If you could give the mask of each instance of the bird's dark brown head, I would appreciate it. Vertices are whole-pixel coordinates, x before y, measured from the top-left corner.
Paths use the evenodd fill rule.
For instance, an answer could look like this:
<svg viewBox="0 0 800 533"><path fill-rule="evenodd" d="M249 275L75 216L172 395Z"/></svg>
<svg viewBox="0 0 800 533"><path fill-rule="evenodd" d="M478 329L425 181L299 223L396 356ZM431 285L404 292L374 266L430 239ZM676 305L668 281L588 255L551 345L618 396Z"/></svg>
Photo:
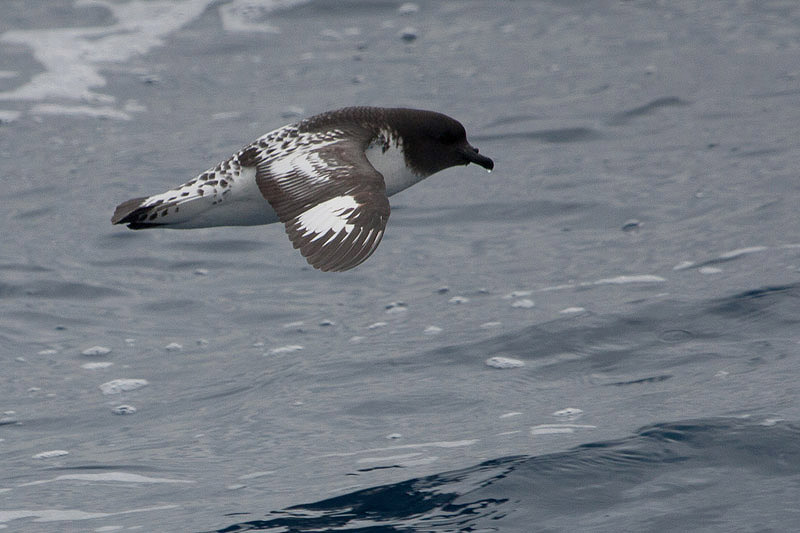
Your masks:
<svg viewBox="0 0 800 533"><path fill-rule="evenodd" d="M390 109L390 122L401 136L407 163L421 175L429 175L453 166L464 165L474 163L488 170L493 169L494 164L491 159L480 154L478 149L468 143L464 127L460 122L446 115L430 111L403 109Z"/></svg>

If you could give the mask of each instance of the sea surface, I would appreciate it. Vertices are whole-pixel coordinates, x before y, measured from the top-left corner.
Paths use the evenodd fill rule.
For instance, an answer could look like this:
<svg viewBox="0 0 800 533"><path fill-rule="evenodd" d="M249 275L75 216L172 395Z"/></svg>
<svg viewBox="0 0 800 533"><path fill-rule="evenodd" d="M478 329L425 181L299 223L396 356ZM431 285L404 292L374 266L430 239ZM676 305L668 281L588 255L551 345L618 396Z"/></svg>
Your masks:
<svg viewBox="0 0 800 533"><path fill-rule="evenodd" d="M800 7L798 1L557 1L3 0L0 11L0 530L31 532L187 531L360 532L791 531L800 523ZM353 271L338 274L315 272L292 247L281 226L133 231L109 223L115 206L128 198L158 193L189 180L267 131L316 113L349 105L407 106L442 111L464 122L471 142L497 163L491 174L473 165L449 169L394 197L386 236L374 256Z"/></svg>

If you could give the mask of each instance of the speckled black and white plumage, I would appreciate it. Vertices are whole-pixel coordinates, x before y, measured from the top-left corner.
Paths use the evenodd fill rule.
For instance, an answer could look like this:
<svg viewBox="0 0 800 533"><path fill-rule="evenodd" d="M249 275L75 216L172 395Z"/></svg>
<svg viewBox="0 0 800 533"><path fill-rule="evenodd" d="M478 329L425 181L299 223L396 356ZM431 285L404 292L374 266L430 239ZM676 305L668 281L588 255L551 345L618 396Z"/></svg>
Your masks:
<svg viewBox="0 0 800 533"><path fill-rule="evenodd" d="M353 107L324 113L267 133L226 160L179 187L160 194L128 200L117 207L112 218L112 224L126 224L132 229L162 227L179 229L231 225L252 225L282 222L291 241L313 267L326 271L343 271L357 266L372 254L382 238L390 212L388 197L443 169L472 162L489 169L493 169L493 160L481 155L467 142L465 130L459 122L445 115L429 111L395 108Z"/></svg>

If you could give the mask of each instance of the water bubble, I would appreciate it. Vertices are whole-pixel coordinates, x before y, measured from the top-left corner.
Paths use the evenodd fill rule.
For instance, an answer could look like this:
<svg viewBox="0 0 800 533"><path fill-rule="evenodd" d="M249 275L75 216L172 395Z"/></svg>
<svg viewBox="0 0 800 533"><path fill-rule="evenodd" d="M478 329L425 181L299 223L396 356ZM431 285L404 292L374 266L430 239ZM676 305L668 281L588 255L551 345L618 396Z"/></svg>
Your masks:
<svg viewBox="0 0 800 533"><path fill-rule="evenodd" d="M15 416L15 411L6 411L0 415L0 426L6 425L17 424L19 419Z"/></svg>
<svg viewBox="0 0 800 533"><path fill-rule="evenodd" d="M120 416L135 414L137 410L134 406L124 404L116 407L112 409L112 413L116 415L122 415Z"/></svg>
<svg viewBox="0 0 800 533"><path fill-rule="evenodd" d="M117 394L124 392L132 391L146 386L149 384L147 380L143 379L130 379L122 378L120 379L115 379L108 382L104 383L99 386L100 390L106 395Z"/></svg>
<svg viewBox="0 0 800 533"><path fill-rule="evenodd" d="M628 232L640 229L642 224L639 220L635 219L629 219L623 223L622 228L621 226L622 231Z"/></svg>
<svg viewBox="0 0 800 533"><path fill-rule="evenodd" d="M569 407L557 411L551 414L555 417L568 420L572 420L582 417L583 411L578 408Z"/></svg>
<svg viewBox="0 0 800 533"><path fill-rule="evenodd" d="M407 311L407 304L403 302L391 302L385 306L386 312L391 314L404 312Z"/></svg>
<svg viewBox="0 0 800 533"><path fill-rule="evenodd" d="M69 454L69 452L65 450L49 450L51 451L46 451L38 453L32 456L33 459L47 459L64 456Z"/></svg>
<svg viewBox="0 0 800 533"><path fill-rule="evenodd" d="M530 296L533 292L529 290L516 290L518 291L513 291L507 295L503 296L503 299L508 299L521 298L526 296Z"/></svg>
<svg viewBox="0 0 800 533"><path fill-rule="evenodd" d="M418 35L417 29L409 26L402 29L398 34L402 40L410 43L417 39Z"/></svg>
<svg viewBox="0 0 800 533"><path fill-rule="evenodd" d="M94 346L81 351L82 355L89 356L101 356L106 355L111 352L111 349L103 346Z"/></svg>
<svg viewBox="0 0 800 533"><path fill-rule="evenodd" d="M82 368L90 370L94 370L101 369L109 367L114 364L110 362L92 362L81 365Z"/></svg>
<svg viewBox="0 0 800 533"><path fill-rule="evenodd" d="M500 369L505 369L518 368L523 366L526 364L522 361L517 359L501 356L495 356L486 360L485 364L490 367Z"/></svg>
<svg viewBox="0 0 800 533"><path fill-rule="evenodd" d="M411 2L407 2L399 6L397 10L398 14L406 16L414 14L418 12L420 8L417 4Z"/></svg>
<svg viewBox="0 0 800 533"><path fill-rule="evenodd" d="M303 350L304 347L300 345L287 345L285 346L277 347L270 350L269 354L272 355L290 353L298 351Z"/></svg>
<svg viewBox="0 0 800 533"><path fill-rule="evenodd" d="M299 332L303 332L304 321L295 321L283 325L282 327L285 329L293 329Z"/></svg>

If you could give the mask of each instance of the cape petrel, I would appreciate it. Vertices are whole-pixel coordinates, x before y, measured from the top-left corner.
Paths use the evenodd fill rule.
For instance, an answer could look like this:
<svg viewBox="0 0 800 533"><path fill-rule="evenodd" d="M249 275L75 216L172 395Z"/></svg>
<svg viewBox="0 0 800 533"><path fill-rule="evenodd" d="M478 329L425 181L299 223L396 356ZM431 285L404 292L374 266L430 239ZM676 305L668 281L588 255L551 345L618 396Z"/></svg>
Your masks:
<svg viewBox="0 0 800 533"><path fill-rule="evenodd" d="M381 241L390 212L388 197L405 189L433 174L449 167L474 163L490 171L495 163L469 144L463 125L451 117L436 112L402 108L350 107L320 114L265 134L226 160L184 184L161 194L128 200L117 207L111 220L113 224L127 224L132 230L159 227L180 229L232 225L255 225L282 222L291 241L313 267L325 271L344 271L359 265L371 255Z"/></svg>

